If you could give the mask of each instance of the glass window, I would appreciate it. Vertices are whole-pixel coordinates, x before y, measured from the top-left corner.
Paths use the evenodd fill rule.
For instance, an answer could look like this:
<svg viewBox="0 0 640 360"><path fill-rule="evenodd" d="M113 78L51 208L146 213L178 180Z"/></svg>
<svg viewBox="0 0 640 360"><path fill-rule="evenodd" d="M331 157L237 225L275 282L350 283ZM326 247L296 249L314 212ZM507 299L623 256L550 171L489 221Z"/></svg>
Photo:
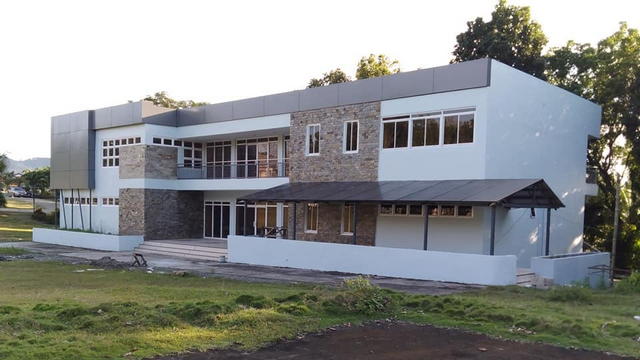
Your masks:
<svg viewBox="0 0 640 360"><path fill-rule="evenodd" d="M409 215L422 215L422 205L410 205L409 208Z"/></svg>
<svg viewBox="0 0 640 360"><path fill-rule="evenodd" d="M439 210L438 206L429 206L428 209L428 215L431 216L438 216L439 212Z"/></svg>
<svg viewBox="0 0 640 360"><path fill-rule="evenodd" d="M458 144L458 116L445 116L444 139L444 144Z"/></svg>
<svg viewBox="0 0 640 360"><path fill-rule="evenodd" d="M319 154L320 150L320 144L319 142L320 138L319 133L320 135L320 127L319 123L314 125L307 125L307 155Z"/></svg>
<svg viewBox="0 0 640 360"><path fill-rule="evenodd" d="M405 205L395 205L395 209L394 214L397 215L406 215L407 213L407 206Z"/></svg>
<svg viewBox="0 0 640 360"><path fill-rule="evenodd" d="M92 201L92 205L97 206L98 204L98 198L93 198Z"/></svg>
<svg viewBox="0 0 640 360"><path fill-rule="evenodd" d="M413 120L412 135L412 147L419 147L425 145L425 121L427 121L423 119Z"/></svg>
<svg viewBox="0 0 640 360"><path fill-rule="evenodd" d="M392 214L393 206L392 204L381 204L380 209L380 214L383 214L388 215Z"/></svg>
<svg viewBox="0 0 640 360"><path fill-rule="evenodd" d="M318 232L318 203L308 203L306 207L305 222L305 232Z"/></svg>
<svg viewBox="0 0 640 360"><path fill-rule="evenodd" d="M168 145L171 146L172 144L172 139L163 139L163 143L164 145Z"/></svg>
<svg viewBox="0 0 640 360"><path fill-rule="evenodd" d="M342 214L342 220L341 233L345 235L353 235L353 217L355 209L355 204L344 204Z"/></svg>
<svg viewBox="0 0 640 360"><path fill-rule="evenodd" d="M462 217L472 217L473 215L472 206L458 206L457 215L457 216Z"/></svg>
<svg viewBox="0 0 640 360"><path fill-rule="evenodd" d="M473 143L474 125L474 114L466 114L464 115L460 115L459 120L459 143Z"/></svg>
<svg viewBox="0 0 640 360"><path fill-rule="evenodd" d="M358 126L359 124L357 120L355 121L349 121L345 122L344 137L344 145L343 152L358 152L358 145L359 131Z"/></svg>
<svg viewBox="0 0 640 360"><path fill-rule="evenodd" d="M153 144L161 144L162 142L161 138L153 138Z"/></svg>
<svg viewBox="0 0 640 360"><path fill-rule="evenodd" d="M141 143L141 137L136 137L135 139L135 143L137 144Z"/></svg>
<svg viewBox="0 0 640 360"><path fill-rule="evenodd" d="M395 148L403 148L408 146L409 123L408 121L402 121L396 122L395 139Z"/></svg>
<svg viewBox="0 0 640 360"><path fill-rule="evenodd" d="M390 122L388 123L384 123L383 126L383 148L394 148L395 146L395 124L394 122Z"/></svg>
<svg viewBox="0 0 640 360"><path fill-rule="evenodd" d="M435 119L431 118L426 120L427 123L426 128L426 145L429 146L435 145L439 145L440 141L440 118Z"/></svg>
<svg viewBox="0 0 640 360"><path fill-rule="evenodd" d="M453 205L442 205L440 208L440 216L447 216L451 217L455 216L455 206Z"/></svg>
<svg viewBox="0 0 640 360"><path fill-rule="evenodd" d="M108 199L107 198L103 198L102 200L102 204L105 205L109 204L108 203Z"/></svg>

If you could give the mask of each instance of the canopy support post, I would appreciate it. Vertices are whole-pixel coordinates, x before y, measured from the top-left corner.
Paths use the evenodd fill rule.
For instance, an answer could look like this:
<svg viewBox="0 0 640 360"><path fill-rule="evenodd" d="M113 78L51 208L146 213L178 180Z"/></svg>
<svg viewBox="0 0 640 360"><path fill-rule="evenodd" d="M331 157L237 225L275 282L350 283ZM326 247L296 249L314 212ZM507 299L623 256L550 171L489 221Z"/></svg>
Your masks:
<svg viewBox="0 0 640 360"><path fill-rule="evenodd" d="M295 202L293 202L293 216L292 235L292 240L296 240L296 236L297 220L297 203Z"/></svg>
<svg viewBox="0 0 640 360"><path fill-rule="evenodd" d="M547 208L546 225L546 231L545 252L545 256L549 256L550 254L550 230L551 212L551 208Z"/></svg>
<svg viewBox="0 0 640 360"><path fill-rule="evenodd" d="M244 201L243 208L243 236L247 237L247 216L248 206L247 201Z"/></svg>
<svg viewBox="0 0 640 360"><path fill-rule="evenodd" d="M353 228L352 241L353 245L356 245L357 243L357 210L358 204L356 203L354 203L353 220Z"/></svg>
<svg viewBox="0 0 640 360"><path fill-rule="evenodd" d="M428 210L428 205L422 205L422 209L424 214L424 227L423 232L424 230L423 237L423 250L427 251L428 249L428 224L429 218L428 220L429 215Z"/></svg>
<svg viewBox="0 0 640 360"><path fill-rule="evenodd" d="M491 225L490 246L490 255L494 256L495 250L495 232L496 212L496 207L494 203L492 206L491 204Z"/></svg>

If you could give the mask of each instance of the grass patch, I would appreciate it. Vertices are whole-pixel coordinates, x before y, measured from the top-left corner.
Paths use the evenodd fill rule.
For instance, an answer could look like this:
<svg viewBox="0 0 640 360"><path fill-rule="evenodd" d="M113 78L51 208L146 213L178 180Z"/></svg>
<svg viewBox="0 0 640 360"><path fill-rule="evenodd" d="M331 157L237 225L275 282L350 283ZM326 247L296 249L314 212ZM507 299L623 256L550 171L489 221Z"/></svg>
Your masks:
<svg viewBox="0 0 640 360"><path fill-rule="evenodd" d="M49 228L53 228L53 226L36 221L31 218L31 213L24 212L3 212L0 208L0 242L28 241L32 240L33 227Z"/></svg>
<svg viewBox="0 0 640 360"><path fill-rule="evenodd" d="M11 247L0 247L0 255L8 255L12 256L23 255L30 253L26 250L21 248Z"/></svg>
<svg viewBox="0 0 640 360"><path fill-rule="evenodd" d="M7 205L6 203L6 208L11 209L31 210L33 209L33 205L31 201L27 202L25 201L21 201L14 198L12 198L6 197Z"/></svg>
<svg viewBox="0 0 640 360"><path fill-rule="evenodd" d="M0 358L8 360L30 358L55 359L119 359L134 348L139 349L129 358L144 358L166 353L236 346L249 350L277 340L347 322L353 323L396 316L407 321L463 328L513 339L533 341L640 356L636 339L640 336L640 323L632 317L637 314L640 293L566 288L550 291L511 287L495 287L463 294L444 296L409 295L371 286L366 279L353 280L337 290L309 285L250 283L215 278L181 277L123 270L75 273L79 266L24 261L0 262Z"/></svg>

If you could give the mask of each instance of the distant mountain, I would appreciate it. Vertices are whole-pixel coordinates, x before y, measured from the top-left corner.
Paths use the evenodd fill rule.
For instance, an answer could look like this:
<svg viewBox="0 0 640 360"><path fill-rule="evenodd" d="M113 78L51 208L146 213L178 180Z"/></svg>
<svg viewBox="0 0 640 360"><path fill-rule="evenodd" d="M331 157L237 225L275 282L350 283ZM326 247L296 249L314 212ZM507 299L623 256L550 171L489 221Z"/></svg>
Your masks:
<svg viewBox="0 0 640 360"><path fill-rule="evenodd" d="M22 172L26 170L32 170L36 168L42 168L50 165L50 158L33 158L29 159L20 161L16 160L8 159L8 171L10 172L12 171L17 174Z"/></svg>

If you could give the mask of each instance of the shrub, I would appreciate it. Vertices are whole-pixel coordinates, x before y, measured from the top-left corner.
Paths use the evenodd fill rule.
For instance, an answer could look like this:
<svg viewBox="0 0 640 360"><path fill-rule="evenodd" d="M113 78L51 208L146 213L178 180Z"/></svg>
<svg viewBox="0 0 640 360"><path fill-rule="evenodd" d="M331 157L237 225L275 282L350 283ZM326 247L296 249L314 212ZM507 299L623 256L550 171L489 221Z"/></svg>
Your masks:
<svg viewBox="0 0 640 360"><path fill-rule="evenodd" d="M0 208L5 207L6 207L6 200L3 193L0 193Z"/></svg>
<svg viewBox="0 0 640 360"><path fill-rule="evenodd" d="M53 211L47 214L40 208L37 209L32 213L31 218L37 221L42 222L48 224L54 225L56 217L59 213L59 209L57 212Z"/></svg>
<svg viewBox="0 0 640 360"><path fill-rule="evenodd" d="M625 278L615 284L615 290L621 292L640 292L640 272L634 270L629 277Z"/></svg>
<svg viewBox="0 0 640 360"><path fill-rule="evenodd" d="M301 316L310 313L310 310L306 305L302 304L281 304L277 306L276 311L283 313L287 313L296 316Z"/></svg>
<svg viewBox="0 0 640 360"><path fill-rule="evenodd" d="M592 292L588 289L583 287L573 286L569 286L567 287L555 287L550 290L547 294L547 299L551 301L562 302L569 302L585 304L590 304L592 300Z"/></svg>
<svg viewBox="0 0 640 360"><path fill-rule="evenodd" d="M258 309L270 308L274 306L274 301L266 298L263 296L256 296L245 294L239 296L236 299L236 304L250 307Z"/></svg>
<svg viewBox="0 0 640 360"><path fill-rule="evenodd" d="M393 310L398 304L397 300L390 291L384 290L375 285L371 284L370 279L359 276L353 279L345 279L341 286L347 290L344 294L336 296L333 301L322 305L328 310L337 310L335 304L350 312L354 312L367 315L370 315L381 312L387 312Z"/></svg>

